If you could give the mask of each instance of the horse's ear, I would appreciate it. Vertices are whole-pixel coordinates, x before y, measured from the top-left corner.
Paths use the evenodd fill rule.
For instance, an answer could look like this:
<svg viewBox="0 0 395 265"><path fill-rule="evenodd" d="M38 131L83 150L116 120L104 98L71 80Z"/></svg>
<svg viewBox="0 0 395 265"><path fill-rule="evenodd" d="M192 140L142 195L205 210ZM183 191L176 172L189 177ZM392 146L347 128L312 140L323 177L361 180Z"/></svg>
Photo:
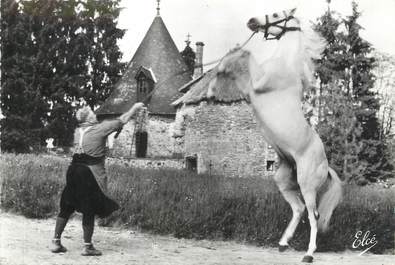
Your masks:
<svg viewBox="0 0 395 265"><path fill-rule="evenodd" d="M296 9L298 8L294 8L290 10L290 15L294 15L296 13Z"/></svg>

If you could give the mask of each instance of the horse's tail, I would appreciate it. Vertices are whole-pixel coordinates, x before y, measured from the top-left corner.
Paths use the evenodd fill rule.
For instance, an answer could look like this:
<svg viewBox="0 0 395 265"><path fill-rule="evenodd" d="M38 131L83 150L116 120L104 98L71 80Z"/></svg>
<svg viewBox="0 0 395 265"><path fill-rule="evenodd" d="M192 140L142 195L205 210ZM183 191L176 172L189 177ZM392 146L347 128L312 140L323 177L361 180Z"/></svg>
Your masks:
<svg viewBox="0 0 395 265"><path fill-rule="evenodd" d="M342 183L337 174L333 169L329 167L328 177L329 183L327 190L325 191L320 200L318 208L319 217L318 222L318 230L325 232L329 225L330 219L334 210L341 200L342 198Z"/></svg>

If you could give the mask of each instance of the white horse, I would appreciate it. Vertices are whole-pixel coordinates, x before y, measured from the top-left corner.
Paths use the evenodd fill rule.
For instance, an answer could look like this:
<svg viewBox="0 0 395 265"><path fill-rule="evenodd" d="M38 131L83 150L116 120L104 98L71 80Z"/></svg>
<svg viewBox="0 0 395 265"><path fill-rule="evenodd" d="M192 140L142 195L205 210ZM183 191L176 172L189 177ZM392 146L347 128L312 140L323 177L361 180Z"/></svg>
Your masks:
<svg viewBox="0 0 395 265"><path fill-rule="evenodd" d="M342 185L335 171L329 167L322 142L315 130L311 128L305 119L301 106L303 89L314 81L312 59L319 58L326 44L311 28L301 29L300 22L294 15L295 9L258 18L252 18L248 23L248 27L255 32L262 31L268 40L271 34L278 42L276 52L259 67L248 51L237 49L231 52L219 63L217 76L210 84L208 94L212 94L215 89L226 85L219 76L225 75L236 80L237 85L249 98L255 114L262 127L263 134L268 143L274 147L279 157L279 167L274 178L285 200L290 204L293 214L291 221L279 241L279 250L283 251L288 247L288 243L294 233L304 211L307 207L310 229L310 240L307 252L303 259L304 262L312 262L316 244L317 229L326 230L333 211L340 201L342 196ZM317 192L324 193L318 198ZM317 208L317 199L319 203Z"/></svg>

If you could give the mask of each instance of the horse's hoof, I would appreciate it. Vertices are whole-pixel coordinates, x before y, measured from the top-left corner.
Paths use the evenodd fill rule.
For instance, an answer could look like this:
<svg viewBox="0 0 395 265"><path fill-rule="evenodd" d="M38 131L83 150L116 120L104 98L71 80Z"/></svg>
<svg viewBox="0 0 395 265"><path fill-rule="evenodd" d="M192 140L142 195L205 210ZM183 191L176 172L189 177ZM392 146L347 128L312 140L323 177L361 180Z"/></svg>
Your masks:
<svg viewBox="0 0 395 265"><path fill-rule="evenodd" d="M308 263L312 263L313 261L313 257L308 255L307 255L303 257L302 262Z"/></svg>
<svg viewBox="0 0 395 265"><path fill-rule="evenodd" d="M280 245L278 246L279 252L283 252L287 250L289 247L288 245Z"/></svg>

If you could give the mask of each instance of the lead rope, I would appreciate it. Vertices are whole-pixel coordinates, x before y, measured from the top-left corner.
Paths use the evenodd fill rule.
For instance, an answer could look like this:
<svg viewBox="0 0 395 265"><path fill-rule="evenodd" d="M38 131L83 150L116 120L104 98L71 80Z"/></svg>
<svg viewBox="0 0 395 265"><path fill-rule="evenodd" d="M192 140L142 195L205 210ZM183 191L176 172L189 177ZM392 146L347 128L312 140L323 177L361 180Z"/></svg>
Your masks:
<svg viewBox="0 0 395 265"><path fill-rule="evenodd" d="M162 85L171 78L188 72L191 70L187 70L181 71L163 80L156 85L141 102L145 104L147 104L150 98L157 89ZM227 56L229 54L226 54L220 58L216 60L214 60L204 64L194 66L194 68L203 67L203 66L207 66L220 62L223 58ZM247 45L249 41L250 41L257 32L253 32L250 36L242 45L237 47L237 49L232 50L231 53L235 52L240 49L241 49ZM114 137L115 138L117 138L122 130L122 129L118 130ZM132 146L133 144L133 138L132 140ZM135 132L136 128L136 126L134 130Z"/></svg>
<svg viewBox="0 0 395 265"><path fill-rule="evenodd" d="M223 58L227 56L229 54L227 54L222 57L218 59L214 60L204 64L198 65L193 68L196 68L206 66L207 66L220 62ZM234 52L245 47L252 38L257 32L253 32L250 36L241 46L236 46L238 47L234 50L231 51Z"/></svg>
<svg viewBox="0 0 395 265"><path fill-rule="evenodd" d="M190 71L189 68L188 70L182 71L179 72L163 80L159 83L154 88L141 102L142 102L145 104L146 104L155 91L157 89L165 82L174 77L185 73ZM209 62L204 64L194 66L194 68L203 67L203 66L207 66L220 62L223 58L227 56L229 54L226 54L220 58ZM248 43L253 37L257 32L253 32L250 36L242 45L231 51L231 53L235 52L240 49L241 49L247 45Z"/></svg>

